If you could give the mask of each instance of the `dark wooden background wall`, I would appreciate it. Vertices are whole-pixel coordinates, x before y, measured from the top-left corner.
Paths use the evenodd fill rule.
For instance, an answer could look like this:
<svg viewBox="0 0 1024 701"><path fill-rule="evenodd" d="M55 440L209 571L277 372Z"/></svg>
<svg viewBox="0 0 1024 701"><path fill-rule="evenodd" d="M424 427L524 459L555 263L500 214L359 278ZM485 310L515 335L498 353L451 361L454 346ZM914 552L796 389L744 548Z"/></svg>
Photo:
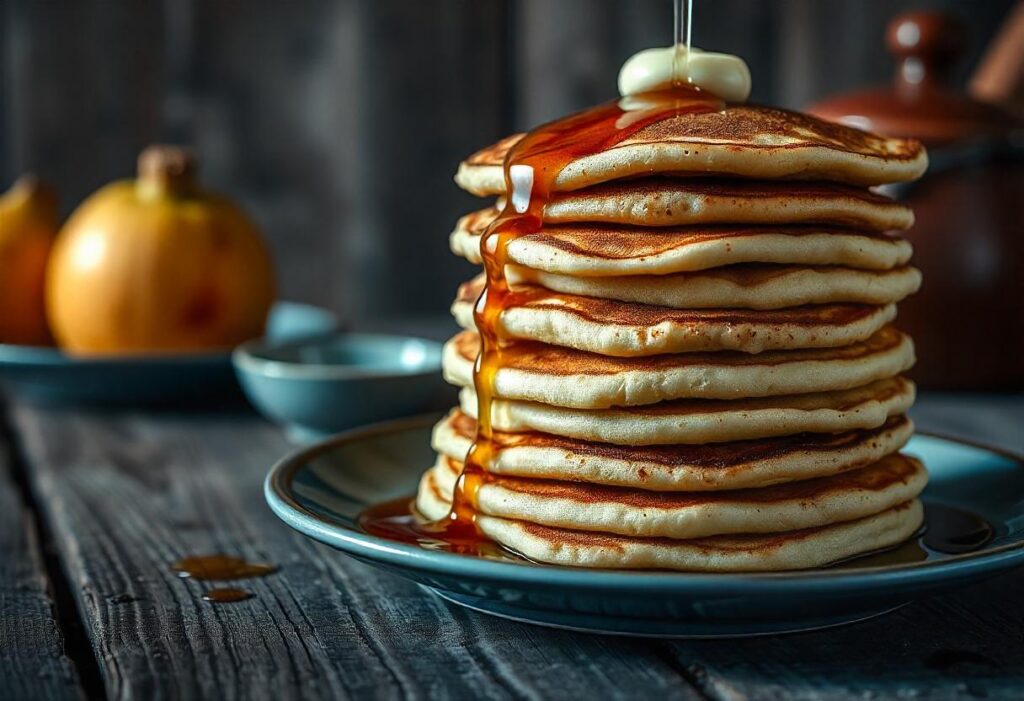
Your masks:
<svg viewBox="0 0 1024 701"><path fill-rule="evenodd" d="M671 0L0 0L0 185L6 186L18 173L33 170L59 185L66 210L106 181L131 174L137 152L150 141L167 140L193 144L202 155L206 182L241 199L263 227L277 257L284 296L328 305L359 325L444 315L457 282L469 275L469 267L447 253L447 234L457 216L477 205L450 180L460 157L508 132L614 96L617 71L623 60L639 48L671 43ZM887 80L891 67L882 39L888 18L906 8L941 8L961 15L968 26L972 44L958 75L964 78L1014 0L696 0L695 45L742 54L752 67L755 99L797 107L836 91Z"/></svg>

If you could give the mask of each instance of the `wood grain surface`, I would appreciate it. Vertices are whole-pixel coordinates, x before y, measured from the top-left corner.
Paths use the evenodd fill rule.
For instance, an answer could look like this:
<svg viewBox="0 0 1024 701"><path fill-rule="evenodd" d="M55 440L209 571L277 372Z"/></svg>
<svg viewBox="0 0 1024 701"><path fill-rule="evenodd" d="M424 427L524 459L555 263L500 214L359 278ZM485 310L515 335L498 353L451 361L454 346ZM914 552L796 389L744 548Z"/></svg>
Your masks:
<svg viewBox="0 0 1024 701"><path fill-rule="evenodd" d="M80 699L82 695L77 675L69 659L64 655L62 637L39 542L37 526L32 515L26 508L14 480L11 447L0 430L0 696L11 701L19 699Z"/></svg>
<svg viewBox="0 0 1024 701"><path fill-rule="evenodd" d="M41 409L14 403L11 422L26 457L24 466L85 623L95 660L110 698L495 698L655 698L712 699L1019 698L1024 681L1024 600L1017 594L1024 583L1024 573L1010 575L912 605L883 618L835 630L760 639L700 642L631 640L550 630L479 615L445 603L414 585L351 560L291 532L273 517L262 500L261 485L268 466L289 448L277 429L246 413L150 414ZM180 580L169 567L179 556L223 552L280 565L279 573L243 583L257 595L246 602L218 606L201 601L202 583ZM1024 416L1024 399L995 400L988 415L978 397L969 416L1010 442ZM918 421L929 427L928 415L953 415L941 399L921 402Z"/></svg>

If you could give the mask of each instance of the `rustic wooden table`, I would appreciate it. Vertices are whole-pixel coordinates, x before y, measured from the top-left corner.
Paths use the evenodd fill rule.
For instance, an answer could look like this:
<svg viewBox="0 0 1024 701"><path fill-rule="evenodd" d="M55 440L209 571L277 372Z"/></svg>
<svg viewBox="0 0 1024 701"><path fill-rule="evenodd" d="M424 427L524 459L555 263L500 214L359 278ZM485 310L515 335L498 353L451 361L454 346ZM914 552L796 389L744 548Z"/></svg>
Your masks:
<svg viewBox="0 0 1024 701"><path fill-rule="evenodd" d="M887 617L830 631L758 639L700 642L623 639L548 630L480 615L449 605L411 584L348 559L289 530L272 516L262 499L261 484L269 465L290 449L279 430L242 408L200 413L136 413L34 408L8 397L0 431L0 699L120 698L286 699L291 698L615 698L626 697L720 699L1023 698L1024 685L1024 571L970 587L952 595L914 603ZM914 412L920 426L1024 452L1024 398L925 396ZM201 585L179 579L169 565L184 554L226 552L281 565L279 574L248 582L255 599L217 606L200 600Z"/></svg>

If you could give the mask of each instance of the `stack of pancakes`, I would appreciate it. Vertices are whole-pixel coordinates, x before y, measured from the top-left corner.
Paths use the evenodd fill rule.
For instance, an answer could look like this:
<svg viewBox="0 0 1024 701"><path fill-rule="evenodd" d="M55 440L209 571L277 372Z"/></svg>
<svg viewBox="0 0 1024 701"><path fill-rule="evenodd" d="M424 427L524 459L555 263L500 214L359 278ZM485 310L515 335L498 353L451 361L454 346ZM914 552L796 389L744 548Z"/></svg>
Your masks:
<svg viewBox="0 0 1024 701"><path fill-rule="evenodd" d="M927 165L926 154L917 142L882 138L787 111L753 106L731 106L725 110L695 115L668 115L612 147L574 160L557 173L540 230L517 237L508 244L506 277L514 293L498 319L498 335L511 344L493 378L493 446L485 480L474 495L477 528L487 537L536 561L573 566L733 571L778 570L819 566L895 545L912 536L922 524L921 492L928 476L920 462L899 452L914 430L905 414L914 399L914 385L900 375L915 362L912 340L892 327L897 302L918 289L921 274L907 265L912 246L894 233L912 225L912 211L870 190L871 186L917 178ZM437 462L422 478L416 506L427 519L444 519L477 428L474 362L481 346L472 311L485 283L481 276L461 286L452 312L464 330L445 346L445 377L462 388L460 405L433 431ZM451 237L452 251L480 264L482 236L499 213L505 192L504 161L518 134L473 155L462 164L455 181L475 195L499 197L497 206L462 217Z"/></svg>

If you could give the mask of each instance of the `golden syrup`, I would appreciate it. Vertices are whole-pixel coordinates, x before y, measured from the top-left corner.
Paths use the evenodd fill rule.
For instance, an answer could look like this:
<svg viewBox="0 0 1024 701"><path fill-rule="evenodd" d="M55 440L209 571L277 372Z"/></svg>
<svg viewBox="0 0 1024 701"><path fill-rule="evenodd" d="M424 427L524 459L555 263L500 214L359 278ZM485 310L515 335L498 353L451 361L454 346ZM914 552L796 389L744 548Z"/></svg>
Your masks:
<svg viewBox="0 0 1024 701"><path fill-rule="evenodd" d="M183 558L172 565L172 569L183 579L193 579L201 581L231 580L245 578L266 576L277 571L277 567L271 564L250 562L241 557L219 554L201 556L192 556Z"/></svg>
<svg viewBox="0 0 1024 701"><path fill-rule="evenodd" d="M266 576L277 572L277 566L266 563L250 562L243 558L224 554L185 557L173 564L171 568L181 579L193 579L199 581L222 581ZM230 603L250 599L256 595L248 590L232 587L217 587L205 591L202 595L203 600L213 603Z"/></svg>
<svg viewBox="0 0 1024 701"><path fill-rule="evenodd" d="M507 154L504 164L506 195L504 209L482 235L480 244L486 283L473 311L482 346L474 368L474 383L477 399L477 432L456 485L450 514L439 522L421 523L408 517L410 504L406 503L404 521L394 511L395 506L368 509L359 520L362 528L373 535L442 548L461 553L479 553L487 542L477 528L478 492L488 478L488 469L495 457L492 412L496 373L516 353L517 343L503 334L500 321L502 312L511 306L524 303L530 293L511 290L505 274L509 246L520 236L537 232L543 225L545 207L553 195L557 177L570 162L611 149L651 124L677 116L725 109L725 102L694 86L677 86L672 89L636 96L627 101L613 101L541 126L525 135ZM513 166L531 167L534 178L525 211L517 211L511 172Z"/></svg>

